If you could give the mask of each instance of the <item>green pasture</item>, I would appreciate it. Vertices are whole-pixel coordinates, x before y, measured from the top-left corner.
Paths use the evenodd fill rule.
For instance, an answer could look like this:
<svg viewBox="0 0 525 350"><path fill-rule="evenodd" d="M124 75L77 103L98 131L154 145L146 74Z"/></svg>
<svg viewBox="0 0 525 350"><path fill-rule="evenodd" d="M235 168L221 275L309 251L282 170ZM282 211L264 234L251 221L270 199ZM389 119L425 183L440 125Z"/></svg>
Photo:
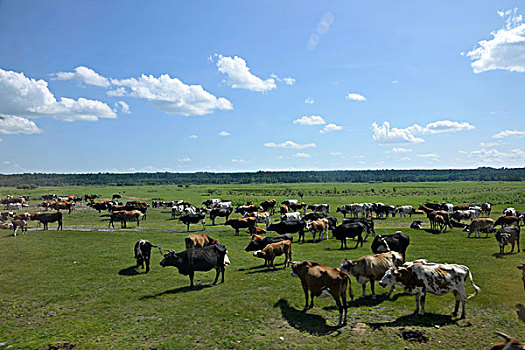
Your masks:
<svg viewBox="0 0 525 350"><path fill-rule="evenodd" d="M483 349L500 340L493 331L501 331L525 341L525 325L516 318L515 303L525 303L525 295L520 273L515 266L525 259L525 253L498 255L499 248L493 234L486 238L470 239L458 228L439 234L428 231L428 221L423 216L424 229L419 231L407 229L413 218L391 218L376 221L376 233L387 234L400 230L409 234L411 239L406 259L426 258L430 261L467 265L471 269L474 281L481 289L479 295L467 301L467 319L461 320L450 316L454 306L454 295L441 296L427 295L426 316L412 315L415 305L414 296L403 295L399 288L391 298L386 297L386 290L376 285L377 300L359 298L362 288L352 277L352 286L356 299L349 304L348 325L337 329L338 312L332 299L315 299L315 308L303 313L304 297L299 280L291 277L289 268L283 270L283 257L276 258L278 270L267 272L260 260L243 251L251 236L243 229L239 237L218 218L216 227L207 219L206 233L227 246L231 263L226 269L225 283L210 287L216 272L196 272L197 285L190 290L188 277L179 275L174 267L160 268L160 253L152 250L152 264L150 274L134 269L133 246L141 237L166 249L184 250L185 226L170 218L169 209L150 209L147 218L138 228L128 222L128 229L109 230L107 218L82 204L71 214L64 213L64 231L56 231L56 223L51 223L49 231L43 231L31 221L29 233L13 237L11 231L0 231L0 348L29 349L68 343L78 348L157 349L229 348L384 349ZM386 204L416 206L428 201L451 202L457 204L490 202L494 204L492 217L496 218L503 208L511 206L525 212L525 183L472 182L456 183L416 183L217 185L112 187L55 187L26 190L0 187L0 197L10 194L37 197L43 194L78 195L93 193L107 199L118 192L124 200L185 200L197 205L209 198L219 198L240 204L252 199L255 204L274 197L278 202L292 197L309 203L329 203L332 215L339 205L357 202L382 202ZM338 267L344 258L356 258L370 253L370 238L358 249L339 250L339 242L332 238L318 243L311 243L311 235L307 233L307 244L293 243L293 260L313 260L327 266ZM426 338L426 343L404 340L401 333L411 330L420 331ZM31 199L29 211L36 211L37 199ZM468 283L467 295L474 292ZM201 230L200 224L191 228ZM278 221L277 213L271 220Z"/></svg>

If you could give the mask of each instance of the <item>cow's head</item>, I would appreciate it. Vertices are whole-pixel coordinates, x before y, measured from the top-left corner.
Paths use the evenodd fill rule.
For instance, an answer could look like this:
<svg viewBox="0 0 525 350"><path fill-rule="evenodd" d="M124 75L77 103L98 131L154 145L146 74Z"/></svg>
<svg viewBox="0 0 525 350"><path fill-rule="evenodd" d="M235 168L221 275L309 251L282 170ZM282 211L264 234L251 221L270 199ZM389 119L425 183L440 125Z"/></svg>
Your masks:
<svg viewBox="0 0 525 350"><path fill-rule="evenodd" d="M260 258L265 258L266 256L266 252L265 252L261 250L258 250L253 253L254 258L255 257Z"/></svg>
<svg viewBox="0 0 525 350"><path fill-rule="evenodd" d="M172 250L168 250L168 254L164 254L164 259L160 262L160 266L164 267L169 266L173 266L177 267L181 265L182 263L182 257L177 254L173 251Z"/></svg>
<svg viewBox="0 0 525 350"><path fill-rule="evenodd" d="M397 283L396 278L398 278L401 274L399 270L394 267L390 267L389 270L386 271L384 275L379 282L380 286L384 288L388 286L393 286Z"/></svg>
<svg viewBox="0 0 525 350"><path fill-rule="evenodd" d="M358 263L356 261L352 261L348 259L344 259L341 264L340 267L341 270L349 274L351 274L351 272L352 268Z"/></svg>
<svg viewBox="0 0 525 350"><path fill-rule="evenodd" d="M259 245L256 241L252 240L251 240L247 247L245 249L246 252L251 251L253 251L259 249Z"/></svg>

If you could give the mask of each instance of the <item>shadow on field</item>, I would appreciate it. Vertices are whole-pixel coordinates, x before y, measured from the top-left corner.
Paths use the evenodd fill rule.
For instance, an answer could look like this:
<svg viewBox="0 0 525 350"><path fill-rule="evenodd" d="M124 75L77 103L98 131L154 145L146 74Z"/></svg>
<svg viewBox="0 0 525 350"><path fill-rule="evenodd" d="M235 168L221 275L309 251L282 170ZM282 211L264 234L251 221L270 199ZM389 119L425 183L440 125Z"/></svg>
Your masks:
<svg viewBox="0 0 525 350"><path fill-rule="evenodd" d="M284 263L279 264L275 263L274 266L277 268L271 268L268 270L267 266L261 265L253 268L249 268L249 270L252 270L257 269L259 270L247 272L246 274L266 273L277 271L286 270L284 267ZM278 266L282 266L281 265L283 266L282 268L278 268ZM241 271L241 269L238 270Z"/></svg>
<svg viewBox="0 0 525 350"><path fill-rule="evenodd" d="M497 252L499 253L493 253L492 256L496 258L503 258L505 256L510 256L518 254L517 252L513 252L501 253Z"/></svg>
<svg viewBox="0 0 525 350"><path fill-rule="evenodd" d="M139 298L139 300L142 300L154 298L164 295L169 294L176 294L188 292L193 291L199 291L203 289L208 288L215 287L212 285L204 285L200 284L202 285L195 285L192 287L188 286L176 288L175 289L167 290L163 292L151 295L146 295Z"/></svg>
<svg viewBox="0 0 525 350"><path fill-rule="evenodd" d="M385 294L376 294L376 299L372 299L371 295L366 296L365 298L361 298L359 297L353 300L348 302L348 306L351 307L372 306L376 306L382 303L386 300L389 300L388 293L383 293Z"/></svg>
<svg viewBox="0 0 525 350"><path fill-rule="evenodd" d="M388 322L372 323L367 324L374 330L384 327L416 326L427 327L443 326L453 324L457 324L458 319L454 318L450 315L435 314L429 313L425 313L425 315L413 314L402 316L398 318L393 321Z"/></svg>
<svg viewBox="0 0 525 350"><path fill-rule="evenodd" d="M307 332L312 335L317 336L323 336L328 335L336 331L339 333L339 327L335 326L330 326L326 324L326 320L322 316L307 313L290 306L287 300L281 298L273 307L280 307L283 318L287 321L290 326L300 331Z"/></svg>
<svg viewBox="0 0 525 350"><path fill-rule="evenodd" d="M443 233L439 231L440 230L435 230L427 228L428 229L421 229L421 231L424 231L428 233L435 234L439 234ZM444 233L446 232L442 232Z"/></svg>
<svg viewBox="0 0 525 350"><path fill-rule="evenodd" d="M124 276L133 276L141 274L137 271L136 265L132 265L132 266L122 269L118 272L119 275Z"/></svg>

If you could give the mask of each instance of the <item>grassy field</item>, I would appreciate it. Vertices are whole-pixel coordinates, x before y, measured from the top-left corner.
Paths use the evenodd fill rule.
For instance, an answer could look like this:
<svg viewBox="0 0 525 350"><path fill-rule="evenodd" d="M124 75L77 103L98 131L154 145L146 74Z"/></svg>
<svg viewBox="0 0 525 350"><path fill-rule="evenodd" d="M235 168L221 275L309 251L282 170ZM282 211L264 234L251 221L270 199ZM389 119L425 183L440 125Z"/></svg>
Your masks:
<svg viewBox="0 0 525 350"><path fill-rule="evenodd" d="M290 269L282 269L282 257L277 258L279 270L267 272L260 260L243 251L250 237L244 229L239 236L219 218L216 226L207 225L206 232L227 246L232 264L226 269L225 283L210 287L215 271L196 273L197 285L190 290L188 277L179 275L174 268L159 266L160 254L153 250L151 271L147 274L134 269L133 246L141 237L166 249L184 250L185 226L170 218L169 209L150 209L146 220L137 228L129 222L128 229L109 230L107 218L80 204L72 214L64 213L64 231L55 231L56 224L50 224L50 231L40 231L32 222L28 234L13 237L10 231L0 231L0 348L31 348L68 343L80 348L159 349L192 348L285 348L420 349L481 349L500 340L493 331L501 331L525 341L525 328L516 317L514 305L525 300L521 275L515 266L525 260L524 253L498 256L499 248L492 233L489 238L469 239L459 228L440 234L429 232L426 217L424 229L419 231L408 229L411 219L399 217L376 221L376 233L387 234L402 230L410 235L411 241L406 259L426 258L430 261L464 264L470 267L474 281L481 289L479 296L467 301L467 319L461 320L450 317L455 297L427 295L426 316L412 315L415 305L414 297L400 294L399 289L392 298L385 297L387 291L376 284L377 300L356 299L350 303L347 326L337 329L338 312L332 299L315 299L316 307L303 313L304 298L300 280L290 277ZM496 218L503 208L510 206L525 212L525 183L399 183L263 185L209 185L138 187L81 187L39 188L28 191L0 187L0 198L8 194L37 196L53 193L64 195L100 194L103 199L120 192L124 200L185 200L198 205L207 198L220 198L241 204L251 199L256 203L273 197L279 201L303 195L306 203L330 203L332 215L338 205L356 202L382 202L386 204L415 206L428 201L445 201L457 204L490 202L494 204L492 217ZM339 251L339 242L331 238L326 241L293 245L293 261L311 260L337 268L344 258L356 258L370 253L370 238L362 248ZM426 344L404 340L402 332L419 330L426 339ZM352 277L352 286L357 297L361 294L361 288ZM467 295L474 289L468 284Z"/></svg>

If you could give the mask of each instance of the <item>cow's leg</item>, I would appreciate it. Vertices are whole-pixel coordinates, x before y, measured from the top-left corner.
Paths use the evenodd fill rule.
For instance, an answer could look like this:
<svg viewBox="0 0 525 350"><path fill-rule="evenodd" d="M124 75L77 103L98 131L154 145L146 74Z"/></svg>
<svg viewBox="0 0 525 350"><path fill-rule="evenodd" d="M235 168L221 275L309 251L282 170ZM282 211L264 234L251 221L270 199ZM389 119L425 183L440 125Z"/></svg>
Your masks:
<svg viewBox="0 0 525 350"><path fill-rule="evenodd" d="M416 308L414 312L414 314L418 314L419 312L419 306L420 296L419 294L415 294Z"/></svg>
<svg viewBox="0 0 525 350"><path fill-rule="evenodd" d="M420 315L424 315L424 310L425 302L426 294L423 294L420 299L421 309Z"/></svg>
<svg viewBox="0 0 525 350"><path fill-rule="evenodd" d="M224 283L224 278L225 268L223 265L221 268L221 283Z"/></svg>
<svg viewBox="0 0 525 350"><path fill-rule="evenodd" d="M146 271L144 272L148 273L150 269L150 261L148 257L146 260L145 258Z"/></svg>
<svg viewBox="0 0 525 350"><path fill-rule="evenodd" d="M360 243L361 243L361 247L363 247L363 240L360 232L358 235L358 238L357 243L354 249L358 249L357 248L359 244Z"/></svg>
<svg viewBox="0 0 525 350"><path fill-rule="evenodd" d="M366 282L362 284L362 292L363 290L361 297L361 298L365 298L366 296Z"/></svg>
<svg viewBox="0 0 525 350"><path fill-rule="evenodd" d="M220 271L220 267L216 267L216 274L214 282L211 284L216 285L219 277Z"/></svg>
<svg viewBox="0 0 525 350"><path fill-rule="evenodd" d="M190 223L188 221L187 226L187 232L189 232Z"/></svg>
<svg viewBox="0 0 525 350"><path fill-rule="evenodd" d="M202 223L203 229L201 230L205 231L205 222L206 221L202 220Z"/></svg>
<svg viewBox="0 0 525 350"><path fill-rule="evenodd" d="M395 290L395 285L393 285L390 290L388 294L389 298Z"/></svg>
<svg viewBox="0 0 525 350"><path fill-rule="evenodd" d="M330 293L335 301L337 306L339 310L339 319L338 326L342 326L343 324L343 313L345 308L343 308L343 304L342 306L339 296L340 295L335 295L331 293ZM346 322L346 318L345 316L345 320Z"/></svg>
<svg viewBox="0 0 525 350"><path fill-rule="evenodd" d="M136 220L137 222L137 227L139 227L139 224L140 220L138 215Z"/></svg>
<svg viewBox="0 0 525 350"><path fill-rule="evenodd" d="M459 294L462 304L462 313L460 318L463 319L466 317L466 311L465 307L466 297L464 287L463 289Z"/></svg>
<svg viewBox="0 0 525 350"><path fill-rule="evenodd" d="M455 299L455 306L454 310L452 314L453 317L457 316L457 313L459 308L460 296L458 291L456 290L453 291L453 292Z"/></svg>
<svg viewBox="0 0 525 350"><path fill-rule="evenodd" d="M305 311L309 309L309 303L308 305L309 298L309 294L308 296L309 291L308 287L306 283L307 282L301 281L305 297L305 305L303 309L303 311Z"/></svg>
<svg viewBox="0 0 525 350"><path fill-rule="evenodd" d="M236 235L237 237L239 234L239 228L237 228L235 229Z"/></svg>
<svg viewBox="0 0 525 350"><path fill-rule="evenodd" d="M193 287L194 285L193 281L194 277L194 271L192 271L189 273L190 283L190 287Z"/></svg>
<svg viewBox="0 0 525 350"><path fill-rule="evenodd" d="M376 300L374 299L376 299L375 290L375 283L374 279L371 279L370 282L371 285L372 299Z"/></svg>

